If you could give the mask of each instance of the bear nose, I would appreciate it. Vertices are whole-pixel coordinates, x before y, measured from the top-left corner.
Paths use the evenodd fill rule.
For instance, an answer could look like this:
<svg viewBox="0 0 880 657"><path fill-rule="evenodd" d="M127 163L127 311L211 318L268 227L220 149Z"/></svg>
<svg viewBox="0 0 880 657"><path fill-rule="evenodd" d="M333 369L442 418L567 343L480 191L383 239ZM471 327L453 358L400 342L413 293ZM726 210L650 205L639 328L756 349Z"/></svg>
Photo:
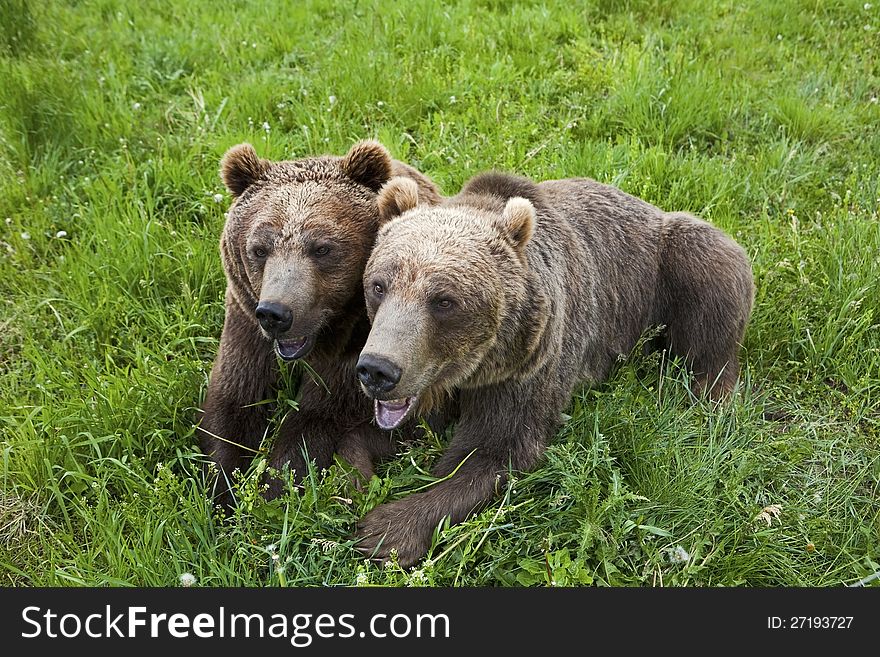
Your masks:
<svg viewBox="0 0 880 657"><path fill-rule="evenodd" d="M387 358L370 354L361 354L356 369L359 380L372 392L379 393L388 392L394 388L401 379L401 369Z"/></svg>
<svg viewBox="0 0 880 657"><path fill-rule="evenodd" d="M271 335L276 336L285 332L291 327L293 318L291 310L286 306L281 303L261 301L256 308L256 316L262 328Z"/></svg>

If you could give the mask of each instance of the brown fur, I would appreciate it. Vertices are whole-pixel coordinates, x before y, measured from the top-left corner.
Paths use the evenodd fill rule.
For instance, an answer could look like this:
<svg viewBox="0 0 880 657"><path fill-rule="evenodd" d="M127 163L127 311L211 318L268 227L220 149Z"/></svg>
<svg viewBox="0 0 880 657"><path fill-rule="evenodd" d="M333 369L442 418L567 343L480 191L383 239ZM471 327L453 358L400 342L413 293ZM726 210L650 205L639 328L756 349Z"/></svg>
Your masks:
<svg viewBox="0 0 880 657"><path fill-rule="evenodd" d="M248 143L232 147L222 159L221 177L234 197L219 244L227 280L226 315L218 352L207 389L199 431L202 448L219 466L220 474L215 490L222 502L231 502L228 480L234 469L247 467L267 432L272 408L265 401L274 399L279 378L279 360L273 350L274 341L309 335L313 345L302 357L313 373L304 374L299 392L299 411L288 413L268 461L276 469L287 464L299 479L305 471L304 453L322 469L330 464L334 450L360 455L366 451L373 458L393 451L391 440L371 425L372 405L358 390L354 367L369 328L362 293L362 273L379 225L376 191L392 174L413 180L423 201L440 201L438 190L429 179L407 165L393 160L378 142L360 142L343 157L325 156L278 162L261 159ZM254 315L261 301L281 304L292 312L292 326L281 335L269 335ZM281 480L268 478L270 498L283 491ZM369 476L372 466L359 457L357 465Z"/></svg>
<svg viewBox="0 0 880 657"><path fill-rule="evenodd" d="M628 355L648 327L665 325L667 347L693 370L698 388L718 398L732 391L738 375L738 351L752 306L754 290L750 265L743 250L720 230L686 213L666 213L613 187L583 178L536 183L520 177L490 172L472 179L459 194L437 207L414 207L419 199L411 180L393 179L379 194L380 215L386 220L366 268L364 282L371 330L360 361L385 363L397 379L393 389L364 388L378 400L417 399L414 412L454 391L459 405L457 424L450 446L435 465L434 474L445 478L430 489L375 508L358 523L359 547L374 558L385 559L396 549L401 564L410 565L427 552L434 528L445 518L458 523L487 501L504 485L509 469L526 470L535 466L556 429L575 385L605 380L620 355Z"/></svg>

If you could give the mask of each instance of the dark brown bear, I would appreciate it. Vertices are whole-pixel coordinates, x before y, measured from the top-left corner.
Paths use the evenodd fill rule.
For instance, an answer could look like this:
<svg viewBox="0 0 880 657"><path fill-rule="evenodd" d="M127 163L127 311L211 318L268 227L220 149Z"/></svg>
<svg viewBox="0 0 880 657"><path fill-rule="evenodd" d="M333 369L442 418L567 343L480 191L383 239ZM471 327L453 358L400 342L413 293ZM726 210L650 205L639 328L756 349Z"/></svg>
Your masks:
<svg viewBox="0 0 880 657"><path fill-rule="evenodd" d="M228 504L229 476L235 468L245 468L268 431L270 406L262 402L275 398L280 359L287 361L302 359L310 366L299 391L299 411L288 413L268 460L275 469L289 464L299 478L305 470L304 449L320 469L329 465L336 449L369 477L370 456L392 450L387 436L371 425L372 407L358 389L354 368L369 329L362 291L362 274L379 226L376 191L394 175L413 181L422 199L439 201L438 191L430 180L408 165L393 160L378 142L367 141L356 144L345 157L325 156L276 163L259 158L249 143L232 147L222 159L220 176L235 199L228 213L219 246L227 279L226 314L218 354L210 376L199 429L202 448L221 468L215 492ZM278 496L284 487L279 479L270 478L268 497Z"/></svg>
<svg viewBox="0 0 880 657"><path fill-rule="evenodd" d="M738 352L753 302L754 288L750 264L742 248L716 227L685 213L667 213L618 189L583 178L534 183L524 178L490 172L473 178L458 195L435 207L417 207L421 193L412 181L396 177L378 195L384 224L365 271L365 291L372 328L356 369L365 391L375 400L375 419L380 428L393 429L410 416L438 407L454 391L460 411L451 444L433 468L436 477L446 478L424 491L375 508L358 524L359 547L374 558L385 559L396 549L400 564L411 565L429 549L433 531L444 518L459 523L504 486L508 471L534 468L559 424L576 384L603 381L621 356L629 354L647 328L663 324L668 350L682 357L695 375L697 387L716 398L732 391L738 376Z"/></svg>

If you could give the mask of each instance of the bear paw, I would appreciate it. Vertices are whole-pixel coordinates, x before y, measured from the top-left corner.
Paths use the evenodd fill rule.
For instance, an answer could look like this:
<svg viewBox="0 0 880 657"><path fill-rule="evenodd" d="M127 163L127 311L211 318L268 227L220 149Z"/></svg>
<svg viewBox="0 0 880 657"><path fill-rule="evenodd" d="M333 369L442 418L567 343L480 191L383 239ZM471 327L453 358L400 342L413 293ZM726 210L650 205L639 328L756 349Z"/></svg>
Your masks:
<svg viewBox="0 0 880 657"><path fill-rule="evenodd" d="M369 559L383 563L391 559L392 551L396 552L398 565L408 567L414 564L425 555L430 547L433 532L432 528L424 526L424 519L413 513L412 504L403 500L377 506L357 523L356 536L359 540L355 547Z"/></svg>

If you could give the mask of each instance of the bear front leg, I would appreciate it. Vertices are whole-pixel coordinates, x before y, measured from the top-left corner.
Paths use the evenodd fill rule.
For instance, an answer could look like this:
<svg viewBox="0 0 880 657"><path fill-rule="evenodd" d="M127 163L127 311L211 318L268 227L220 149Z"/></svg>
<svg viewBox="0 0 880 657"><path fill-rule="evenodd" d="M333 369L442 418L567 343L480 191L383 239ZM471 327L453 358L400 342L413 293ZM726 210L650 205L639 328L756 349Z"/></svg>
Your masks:
<svg viewBox="0 0 880 657"><path fill-rule="evenodd" d="M368 482L374 474L374 464L395 454L395 442L392 433L381 430L370 424L363 424L345 433L337 448L338 455L355 468L358 472L361 479ZM356 478L352 483L360 490L362 485Z"/></svg>
<svg viewBox="0 0 880 657"><path fill-rule="evenodd" d="M435 476L446 477L427 490L374 508L357 525L358 549L371 559L386 561L395 550L399 565L407 567L419 560L429 550L434 529L447 517L451 524L459 523L488 502L506 485L509 470L529 470L537 463L558 424L562 407L560 400L547 398L548 393L534 383L506 383L461 393L461 415L451 443L434 468Z"/></svg>
<svg viewBox="0 0 880 657"><path fill-rule="evenodd" d="M197 428L201 448L217 465L220 471L214 489L215 498L222 504L228 505L232 502L230 489L231 475L236 468L245 468L256 453L267 429L269 416L267 405L259 403L273 395L278 366L271 345L262 335L254 322L248 318L236 303L227 296L227 311L217 356L213 365L203 407L203 416Z"/></svg>

